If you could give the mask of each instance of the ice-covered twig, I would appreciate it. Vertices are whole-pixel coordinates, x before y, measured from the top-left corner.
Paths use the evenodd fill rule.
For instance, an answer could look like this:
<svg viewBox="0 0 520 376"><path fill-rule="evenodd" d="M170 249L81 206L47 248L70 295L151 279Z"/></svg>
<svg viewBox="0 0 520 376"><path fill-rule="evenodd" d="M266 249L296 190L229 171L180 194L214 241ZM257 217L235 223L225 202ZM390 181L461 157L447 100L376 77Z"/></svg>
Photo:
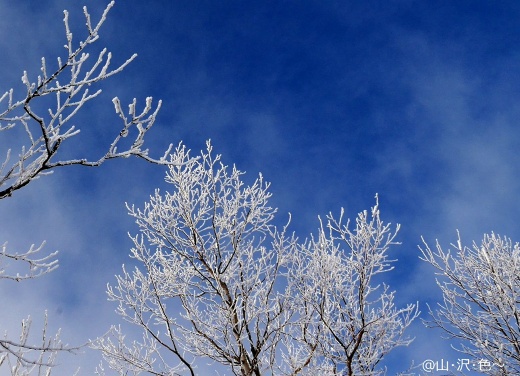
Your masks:
<svg viewBox="0 0 520 376"><path fill-rule="evenodd" d="M137 57L136 53L116 68L111 66L112 54L105 48L100 51L92 65L87 65L92 61L88 48L99 39L99 31L104 22L109 11L115 5L113 0L107 6L97 24L93 25L86 7L84 9L88 34L76 47L73 41L73 35L70 28L68 11L64 12L67 57L63 59L58 56L58 66L52 73L43 57L41 61L41 72L34 81L26 70L21 79L25 87L25 94L21 99L15 99L13 88L0 95L0 132L5 132L23 126L28 139L20 147L17 158L10 147L6 152L4 161L0 163L0 199L10 196L16 191L42 175L50 173L57 167L80 165L94 167L99 166L109 159L136 156L155 164L172 164L167 157L171 150L171 145L162 158L155 159L149 155L149 150L143 147L145 136L154 123L161 104L160 100L154 109L151 97L147 97L145 107L141 114L136 113L136 99L132 102L128 116L124 116L118 97L114 99L116 112L123 121L123 131L118 126L115 138L105 154L96 160L91 160L82 157L76 158L60 159L59 149L68 139L78 135L80 130L68 124L83 106L101 93L101 89L91 91L88 87L119 73ZM118 149L121 138L129 134L134 127L137 131L134 140L126 147ZM52 107L40 113L41 104L48 95L55 96Z"/></svg>
<svg viewBox="0 0 520 376"><path fill-rule="evenodd" d="M7 253L7 243L3 243L0 254L0 279L9 279L17 281L36 278L55 270L58 266L58 261L55 257L59 253L56 251L46 256L38 257L33 256L42 250L45 243L44 241L40 246L36 247L32 245L29 250L23 253ZM8 261L14 261L18 265L21 263L26 265L29 270L26 272L17 272L13 275L6 273L6 270L9 265Z"/></svg>
<svg viewBox="0 0 520 376"><path fill-rule="evenodd" d="M22 328L18 342L8 339L6 332L0 340L0 367L6 364L12 376L27 376L33 374L50 376L52 368L56 365L56 358L58 353L63 351L71 353L76 353L81 347L71 347L61 342L59 330L55 335L50 336L47 332L48 326L48 316L46 311L45 315L41 338L41 344L32 346L29 342L29 336L31 329L32 321L31 316L22 321Z"/></svg>

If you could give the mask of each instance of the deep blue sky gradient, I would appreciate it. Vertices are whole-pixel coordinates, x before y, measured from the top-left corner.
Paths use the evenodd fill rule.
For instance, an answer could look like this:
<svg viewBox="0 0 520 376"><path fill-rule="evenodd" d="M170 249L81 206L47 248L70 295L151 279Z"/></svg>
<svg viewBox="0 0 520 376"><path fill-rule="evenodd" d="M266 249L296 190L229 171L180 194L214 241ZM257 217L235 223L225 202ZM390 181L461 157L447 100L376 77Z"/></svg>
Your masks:
<svg viewBox="0 0 520 376"><path fill-rule="evenodd" d="M520 102L520 6L519 2L449 1L135 1L118 1L101 33L99 47L107 46L119 63L136 51L140 56L120 75L101 84L104 94L86 107L75 123L82 129L81 140L64 151L99 156L121 128L110 99L117 94L125 104L136 96L142 105L146 96L164 100L161 113L147 141L153 155L160 156L169 143L183 142L196 153L209 138L226 163L237 165L251 182L260 171L272 183L273 205L279 208L281 225L292 212L292 227L302 239L317 228L317 216L345 208L349 218L374 204L374 194L379 194L383 220L401 224L400 246L391 250L391 256L399 260L386 280L396 291L399 304L418 301L426 319L426 303L434 303L438 297L432 270L418 260L421 235L432 244L437 238L445 246L456 239L456 228L467 245L491 231L518 239L520 168L518 151ZM37 181L2 203L0 239L20 249L47 238L47 250L60 249L61 269L41 280L21 286L5 283L0 288L13 308L8 311L13 332L26 313L38 318L48 308L53 326L61 326L67 342L80 343L100 335L116 318L113 304L105 302L104 288L128 259L130 243L125 233L137 231L123 206L125 201L141 206L156 187L167 188L163 181L164 169L133 160L109 162L100 169L69 168ZM80 3L62 0L0 1L0 90L11 88L23 92L19 78L25 68L35 77L41 55L51 62L63 51L62 9L69 9L77 38L84 30ZM457 360L457 355L436 331L425 330L419 321L409 332L417 341L388 358L389 375L406 368L410 361L420 362L427 358ZM65 365L82 364L82 374L89 375L97 355L89 352L85 356L64 360ZM95 20L104 7L104 1L85 1Z"/></svg>

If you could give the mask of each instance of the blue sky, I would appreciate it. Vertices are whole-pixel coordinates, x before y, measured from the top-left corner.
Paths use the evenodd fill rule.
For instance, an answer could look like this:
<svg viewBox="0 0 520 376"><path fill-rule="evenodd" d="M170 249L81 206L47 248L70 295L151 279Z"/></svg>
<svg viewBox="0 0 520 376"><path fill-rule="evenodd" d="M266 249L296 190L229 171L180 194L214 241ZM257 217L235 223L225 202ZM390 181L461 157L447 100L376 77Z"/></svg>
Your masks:
<svg viewBox="0 0 520 376"><path fill-rule="evenodd" d="M183 142L195 152L209 139L228 165L235 163L252 181L260 171L272 185L272 205L278 207L280 224L292 213L292 227L302 239L317 228L317 216L345 209L350 218L373 205L378 192L383 220L402 225L399 245L390 254L399 260L387 278L401 304L418 301L422 311L438 298L432 270L418 260L420 237L449 246L459 229L465 244L480 240L483 233L492 231L518 239L520 169L518 120L520 113L520 6L519 2L449 1L143 1L118 1L102 31L99 46L107 46L119 63L135 52L140 56L121 74L101 84L104 93L78 116L75 123L82 131L80 141L64 151L100 156L121 127L110 100L117 94L125 103L135 97L143 103L146 95L163 100L163 108L147 141L152 153L160 156L169 143ZM2 321L0 329L16 333L20 319L30 313L37 320L47 308L52 327L62 327L65 341L76 344L98 336L117 320L113 304L106 302L105 286L128 260L130 244L126 234L138 231L126 213L124 201L141 206L156 187L164 188L164 169L135 160L109 162L100 169L68 168L34 182L1 203L0 242L8 241L12 249L47 240L46 250L60 250L61 269L41 280L20 284L2 282ZM24 91L19 79L24 69L36 76L41 55L51 60L63 51L62 9L68 9L78 37L83 34L81 3L62 0L0 1L0 89ZM409 332L416 342L388 358L389 374L405 369L410 361L421 362L427 358L456 360L458 356L437 331L425 330L419 321ZM88 350L83 356L63 359L64 369L78 363L87 376L98 358ZM84 1L95 17L104 9L105 1Z"/></svg>

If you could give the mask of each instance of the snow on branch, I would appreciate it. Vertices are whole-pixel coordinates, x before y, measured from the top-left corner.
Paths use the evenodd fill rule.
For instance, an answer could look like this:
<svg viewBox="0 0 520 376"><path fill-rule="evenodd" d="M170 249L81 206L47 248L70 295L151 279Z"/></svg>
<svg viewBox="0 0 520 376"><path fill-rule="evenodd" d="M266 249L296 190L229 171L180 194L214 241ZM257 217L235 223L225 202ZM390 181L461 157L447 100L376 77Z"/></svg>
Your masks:
<svg viewBox="0 0 520 376"><path fill-rule="evenodd" d="M227 375L380 375L384 373L379 363L394 348L410 344L412 340L403 334L419 313L416 303L399 308L394 303L395 292L374 280L394 268L387 252L394 243L399 226L394 227L381 221L377 202L371 212L364 211L358 215L353 228L340 217L328 216L326 224L320 221L319 234L300 244L294 234L288 234L288 224L278 230L273 222L277 210L269 206L269 186L261 175L248 187L242 180L243 172L223 164L209 143L198 159L191 158L187 149L180 144L172 156L166 179L172 189L163 193L157 189L141 210L130 204L127 209L139 228L139 234L131 236L134 267L123 267L114 284L107 287L108 299L117 303L116 312L123 321L139 329L143 336L141 341L129 342L120 326L113 326L108 333L90 344L102 352L106 366L120 374L144 372L159 375L196 374L198 361L208 361L225 368ZM103 374L102 365L97 372Z"/></svg>
<svg viewBox="0 0 520 376"><path fill-rule="evenodd" d="M105 47L95 56L91 56L91 45L99 40L99 32L115 2L111 1L104 10L98 22L93 24L87 8L83 8L88 35L81 41L75 42L69 23L69 14L64 10L65 42L66 57L57 57L57 65L48 63L45 58L41 59L41 71L35 78L25 70L21 78L24 90L16 93L13 87L0 95L0 133L2 144L8 146L0 152L0 199L8 197L41 176L51 173L58 167L76 165L95 167L110 159L135 156L155 164L170 165L174 162L168 159L172 145L159 160L149 156L149 150L143 147L146 134L153 125L161 105L161 101L154 105L151 97L147 98L143 111L137 111L137 100L133 100L126 113L123 109L118 98L113 99L116 113L123 121L122 130L118 126L108 150L95 161L84 158L62 158L61 148L67 140L79 135L80 130L70 122L85 105L101 93L101 89L90 91L92 86L121 72L137 57L136 53L119 66L112 66L112 55ZM0 339L0 367L7 366L12 375L23 376L31 374L49 375L56 363L57 354L64 351L73 352L77 349L63 344L58 333L50 337L47 332L47 315L40 343L34 345L29 335L31 324L30 317L22 322L22 332L17 340L10 339L7 332ZM0 279L18 281L37 278L58 268L57 251L42 257L38 255L44 244L33 246L26 252L10 252L5 242L0 249ZM129 131L136 135L134 140L126 143L127 147L120 146L121 138L128 137Z"/></svg>
<svg viewBox="0 0 520 376"><path fill-rule="evenodd" d="M3 243L0 254L0 279L10 279L18 282L22 280L37 278L54 270L58 267L58 261L55 257L58 252L56 251L48 255L39 258L34 256L36 254L41 251L45 243L44 241L40 246L36 247L33 244L28 251L21 253L7 253L7 243ZM10 261L15 261L17 266L24 263L29 269L27 272L18 272L14 275L7 274L6 271Z"/></svg>
<svg viewBox="0 0 520 376"><path fill-rule="evenodd" d="M321 219L317 235L313 235L291 253L291 260L288 268L289 290L299 309L300 322L293 334L293 339L287 343L289 363L298 370L303 366L314 371L308 374L333 375L383 375L385 370L379 367L385 355L397 347L409 345L413 339L405 336L404 332L419 315L418 304L408 304L400 309L394 304L395 291L390 291L388 284L375 282L376 275L392 271L392 260L388 258L389 247L398 244L394 241L401 226L394 227L381 221L377 195L376 204L369 213L365 210L358 214L353 227L349 219L345 220L343 208L338 218L329 212L325 222ZM321 362L314 361L315 357L322 358Z"/></svg>
<svg viewBox="0 0 520 376"><path fill-rule="evenodd" d="M55 335L51 336L47 333L48 325L48 317L46 312L41 337L41 344L37 345L31 345L29 341L32 319L29 317L22 321L22 327L18 342L9 339L6 332L0 340L0 367L6 364L12 376L28 376L34 373L47 376L51 374L51 371L56 364L56 358L59 352L63 352L76 353L80 347L72 347L68 346L61 341L59 330Z"/></svg>
<svg viewBox="0 0 520 376"><path fill-rule="evenodd" d="M482 360L495 365L495 369L499 375L520 375L520 243L513 243L511 239L493 233L485 234L480 244L474 242L471 247L464 246L459 233L456 243L452 244L453 249L444 249L438 241L432 248L423 240L423 245L420 249L422 253L421 259L434 267L437 271L437 284L443 294L443 298L436 308L429 308L431 319L425 322L428 327L440 328L452 341L457 341L452 347L476 361Z"/></svg>
<svg viewBox="0 0 520 376"><path fill-rule="evenodd" d="M26 141L16 153L11 147L6 150L0 165L0 199L10 196L17 190L25 186L38 177L51 172L54 168L72 165L79 165L95 167L110 159L134 156L142 158L149 162L159 164L169 164L167 157L171 150L171 145L161 158L157 159L149 156L149 150L143 147L145 135L154 123L161 104L153 105L151 96L147 98L144 109L141 113L136 112L137 104L135 99L129 106L129 110L126 116L118 97L113 100L116 112L123 121L123 129L117 132L108 150L95 161L84 158L60 159L59 150L66 140L78 135L80 131L73 125L69 125L71 120L85 104L99 95L102 90L90 91L90 86L119 73L138 56L133 55L121 65L112 68L112 54L104 47L93 62L88 51L90 45L99 40L99 31L104 22L109 11L115 5L113 0L107 6L97 24L93 25L86 7L84 9L88 36L77 44L73 43L73 37L69 24L68 12L64 11L64 18L67 56L63 59L58 56L56 69L51 70L44 57L41 61L41 72L34 81L26 70L22 76L22 82L25 87L25 92L21 98L15 98L15 92L12 88L0 95L0 132L6 132L21 127L26 135ZM126 137L132 127L137 129L137 134L129 147L118 149L121 138ZM53 104L44 112L35 109L44 103L42 98L54 96Z"/></svg>

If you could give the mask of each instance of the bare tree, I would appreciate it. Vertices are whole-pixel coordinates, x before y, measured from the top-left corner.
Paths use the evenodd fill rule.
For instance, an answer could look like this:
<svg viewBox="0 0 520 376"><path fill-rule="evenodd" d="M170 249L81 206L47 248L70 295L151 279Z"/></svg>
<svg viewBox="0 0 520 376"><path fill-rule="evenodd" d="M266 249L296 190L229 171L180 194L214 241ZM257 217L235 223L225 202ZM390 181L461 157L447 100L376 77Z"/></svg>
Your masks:
<svg viewBox="0 0 520 376"><path fill-rule="evenodd" d="M126 321L139 327L143 334L143 338L127 345L121 326L113 326L107 334L95 342L93 347L102 351L107 365L121 375L145 372L157 375L197 374L197 359L206 359L227 367L234 375L288 374L341 375L348 365L357 374L373 374L374 367L392 347L408 344L409 340L402 339L402 332L416 316L415 304L397 311L393 305L393 295L385 285L377 297L372 298L378 288L372 284L372 276L391 269L385 252L396 234L386 236L390 229L380 221L377 206L373 211L373 221L367 222L366 213L360 215L354 232L330 218L330 238L326 237L322 226L319 238L299 245L295 237L286 233L288 224L279 231L271 223L276 211L267 204L271 195L261 175L248 187L241 180L242 173L234 167L230 170L220 162L220 156L212 157L210 143L200 159L192 159L185 147L179 146L173 155L166 181L172 184L173 191L161 193L158 189L143 209L127 207L141 230L133 239L134 245L130 256L139 263L132 271L123 265L123 274L117 277L117 285L108 287L108 299L118 303L117 313ZM352 252L348 255L336 245L343 240Z"/></svg>
<svg viewBox="0 0 520 376"><path fill-rule="evenodd" d="M422 259L437 268L439 277L436 282L443 294L443 300L435 310L430 308L432 320L426 324L431 327L439 327L453 340L460 341L459 346L454 348L472 358L478 369L487 374L502 375L520 375L520 247L518 243L513 244L512 240L492 233L484 235L481 244L473 243L472 248L463 245L459 234L457 244L452 244L453 250L444 250L437 241L435 249L431 249L423 239Z"/></svg>
<svg viewBox="0 0 520 376"><path fill-rule="evenodd" d="M268 185L261 176L250 186L245 187L241 179L242 173L233 167L231 171L220 163L220 156L212 156L209 142L207 152L198 160L191 159L185 147L179 145L171 160L176 166L171 166L165 180L173 185L175 191L162 194L157 190L143 210L128 207L130 215L135 217L142 234L133 238L132 256L144 267L128 271L124 266L122 275L117 277L117 285L108 289L109 299L120 303L117 312L125 320L140 327L144 333L143 340L128 347L122 342L123 336L119 327L112 327L109 335L99 340L96 347L102 350L109 366L123 374L143 371L158 375L195 374L194 357L206 357L218 363L229 366L234 375L259 375L270 367L282 329L289 318L284 297L276 288L281 260L274 248L279 246L276 240L280 240L270 223L276 210L268 206ZM167 353L174 356L173 364Z"/></svg>
<svg viewBox="0 0 520 376"><path fill-rule="evenodd" d="M386 354L396 347L408 345L412 340L404 336L404 331L418 315L418 304L410 304L403 308L396 308L394 302L395 292L389 290L389 286L377 279L379 274L391 271L393 267L387 253L390 246L397 244L394 240L399 229L399 225L393 230L390 225L382 222L376 195L376 204L371 211L371 217L366 210L358 214L354 228L350 229L350 220L343 221L343 209L338 220L330 212L325 226L321 219L317 237L312 237L301 245L298 251L290 252L293 258L289 268L289 290L298 303L300 317L295 340L287 346L293 350L288 353L295 354L290 363L294 365L307 363L314 353L322 362L311 365L309 374L352 375L377 375L385 372L377 367Z"/></svg>
<svg viewBox="0 0 520 376"><path fill-rule="evenodd" d="M84 8L87 30L87 36L77 44L73 43L73 36L69 27L68 12L64 10L65 40L66 57L58 57L56 68L50 68L45 59L41 59L41 73L32 79L27 71L22 74L23 91L19 96L12 88L0 96L0 132L6 145L12 141L15 146L6 148L4 161L0 163L0 199L11 197L13 193L43 175L51 173L58 167L77 165L96 167L110 159L135 156L156 164L169 164L167 158L171 145L162 158L156 159L149 156L148 150L143 148L144 137L154 123L162 102L153 108L151 98L147 98L143 111L139 114L135 98L130 105L126 114L117 97L113 99L116 113L123 121L122 126L118 127L112 142L105 153L96 160L89 160L83 157L61 158L62 146L71 138L78 135L80 130L69 123L83 106L100 94L101 90L90 92L89 88L103 80L121 72L137 55L132 56L120 66L111 67L111 53L104 48L93 62L88 51L99 38L99 31L113 5L114 0L107 5L97 24L92 24L89 12ZM28 344L28 335L31 321L27 319L23 323L19 341L11 340L6 335L0 339L0 366L8 363L13 375L25 375L34 371L43 374L50 372L57 351L72 351L73 348L64 346L58 337L49 337L46 332L46 323L41 346ZM0 253L0 279L21 280L35 278L52 271L58 266L55 252L45 256L37 256L43 245L21 252L8 251L5 242ZM118 149L122 139L130 134L134 135L133 141L126 141L125 146ZM28 271L20 273L22 266L27 266Z"/></svg>

